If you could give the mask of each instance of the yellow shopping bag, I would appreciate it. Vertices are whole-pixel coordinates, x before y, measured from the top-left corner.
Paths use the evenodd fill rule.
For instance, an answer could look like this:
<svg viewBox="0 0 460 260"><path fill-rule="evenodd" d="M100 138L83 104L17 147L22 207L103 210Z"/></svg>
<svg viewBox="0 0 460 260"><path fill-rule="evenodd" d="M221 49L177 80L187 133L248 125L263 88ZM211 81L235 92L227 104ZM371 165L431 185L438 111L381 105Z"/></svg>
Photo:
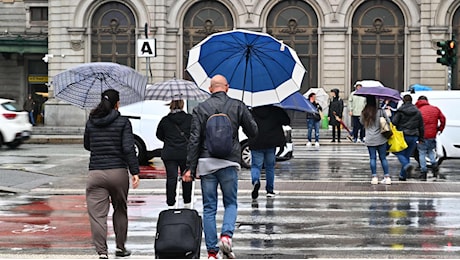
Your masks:
<svg viewBox="0 0 460 260"><path fill-rule="evenodd" d="M408 146L406 142L405 143L404 135L402 131L398 131L395 126L391 123L390 124L391 129L393 133L393 134L388 140L389 147L388 150L390 152L399 152L407 148Z"/></svg>

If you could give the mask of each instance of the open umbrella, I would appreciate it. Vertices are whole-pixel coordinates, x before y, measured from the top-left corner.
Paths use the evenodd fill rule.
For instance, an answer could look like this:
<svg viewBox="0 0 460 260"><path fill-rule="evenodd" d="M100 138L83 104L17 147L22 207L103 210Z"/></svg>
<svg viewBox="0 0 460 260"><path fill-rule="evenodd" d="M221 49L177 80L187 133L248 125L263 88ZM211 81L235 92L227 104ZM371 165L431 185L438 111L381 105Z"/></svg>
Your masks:
<svg viewBox="0 0 460 260"><path fill-rule="evenodd" d="M329 100L329 96L327 92L322 88L310 88L304 95L307 99L310 93L315 93L316 95L316 102L320 105L323 110L323 111L327 109Z"/></svg>
<svg viewBox="0 0 460 260"><path fill-rule="evenodd" d="M284 99L279 105L281 107L285 109L295 110L297 111L314 113L318 113L318 112L315 106L299 92L295 92L295 93Z"/></svg>
<svg viewBox="0 0 460 260"><path fill-rule="evenodd" d="M92 109L98 105L101 99L101 93L108 89L114 89L120 92L120 102L121 106L144 100L145 89L147 82L147 78L129 67L111 62L96 62L92 63L86 63L66 70L56 75L53 79L55 97L59 99L81 108L88 108Z"/></svg>
<svg viewBox="0 0 460 260"><path fill-rule="evenodd" d="M398 101L402 99L401 98L399 91L387 87L381 86L377 86L373 87L363 87L357 90L356 90L354 94L360 96L373 96L380 99L389 99L394 101Z"/></svg>
<svg viewBox="0 0 460 260"><path fill-rule="evenodd" d="M384 87L384 86L380 81L374 80L360 80L362 81L357 81L353 86L360 85L363 87Z"/></svg>
<svg viewBox="0 0 460 260"><path fill-rule="evenodd" d="M247 105L252 107L279 103L293 93L299 90L306 70L294 50L268 34L244 30L234 30L213 34L209 36L190 50L188 59L187 70L200 88L207 90L211 78L218 73L225 76L230 86L228 93L229 96L243 101Z"/></svg>
<svg viewBox="0 0 460 260"><path fill-rule="evenodd" d="M182 100L180 99L189 100L203 100L209 98L210 94L199 88L194 82L186 80L178 79L173 79L165 81L155 83L152 85L147 85L146 89L145 100Z"/></svg>

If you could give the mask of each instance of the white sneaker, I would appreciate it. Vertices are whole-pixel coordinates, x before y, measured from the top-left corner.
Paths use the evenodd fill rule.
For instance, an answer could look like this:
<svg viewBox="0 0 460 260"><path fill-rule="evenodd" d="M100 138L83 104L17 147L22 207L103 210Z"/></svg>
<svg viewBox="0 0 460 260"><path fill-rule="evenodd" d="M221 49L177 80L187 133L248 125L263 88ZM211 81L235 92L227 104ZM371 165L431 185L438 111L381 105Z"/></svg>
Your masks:
<svg viewBox="0 0 460 260"><path fill-rule="evenodd" d="M378 184L379 180L378 182L378 177L372 177L371 182L372 185L374 185Z"/></svg>
<svg viewBox="0 0 460 260"><path fill-rule="evenodd" d="M319 142L315 142L315 147L317 148L321 147L320 146Z"/></svg>
<svg viewBox="0 0 460 260"><path fill-rule="evenodd" d="M307 142L306 146L309 147L313 146L312 145L311 142Z"/></svg>
<svg viewBox="0 0 460 260"><path fill-rule="evenodd" d="M384 177L381 182L381 184L390 185L391 185L391 178L389 177Z"/></svg>

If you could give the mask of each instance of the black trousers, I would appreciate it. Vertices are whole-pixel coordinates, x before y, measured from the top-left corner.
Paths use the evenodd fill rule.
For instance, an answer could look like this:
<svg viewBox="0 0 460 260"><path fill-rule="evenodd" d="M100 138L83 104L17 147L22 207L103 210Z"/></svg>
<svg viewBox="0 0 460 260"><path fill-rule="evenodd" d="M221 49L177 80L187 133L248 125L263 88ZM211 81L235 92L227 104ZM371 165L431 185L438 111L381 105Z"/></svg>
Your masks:
<svg viewBox="0 0 460 260"><path fill-rule="evenodd" d="M176 202L176 197L177 179L179 173L185 170L186 166L186 160L163 160L165 167L167 176L166 183L166 201L168 206L174 206ZM192 182L181 182L182 184L183 197L184 203L191 203L191 198Z"/></svg>
<svg viewBox="0 0 460 260"><path fill-rule="evenodd" d="M340 128L340 124L336 125L332 125L332 141L335 141L336 139L336 132L337 134L337 141L340 142L340 134L341 130Z"/></svg>

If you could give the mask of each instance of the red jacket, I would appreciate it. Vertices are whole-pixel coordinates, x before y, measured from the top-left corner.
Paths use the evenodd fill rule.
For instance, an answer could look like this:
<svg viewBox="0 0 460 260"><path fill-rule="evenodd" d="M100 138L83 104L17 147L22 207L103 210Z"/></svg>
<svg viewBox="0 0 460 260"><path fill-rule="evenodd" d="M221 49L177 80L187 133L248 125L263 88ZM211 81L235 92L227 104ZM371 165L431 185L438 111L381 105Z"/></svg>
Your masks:
<svg viewBox="0 0 460 260"><path fill-rule="evenodd" d="M421 112L424 124L425 131L424 136L425 139L432 139L436 138L437 132L441 132L445 129L446 118L438 107L430 105L427 100L418 100L415 105ZM438 120L439 122L441 124L438 124Z"/></svg>

